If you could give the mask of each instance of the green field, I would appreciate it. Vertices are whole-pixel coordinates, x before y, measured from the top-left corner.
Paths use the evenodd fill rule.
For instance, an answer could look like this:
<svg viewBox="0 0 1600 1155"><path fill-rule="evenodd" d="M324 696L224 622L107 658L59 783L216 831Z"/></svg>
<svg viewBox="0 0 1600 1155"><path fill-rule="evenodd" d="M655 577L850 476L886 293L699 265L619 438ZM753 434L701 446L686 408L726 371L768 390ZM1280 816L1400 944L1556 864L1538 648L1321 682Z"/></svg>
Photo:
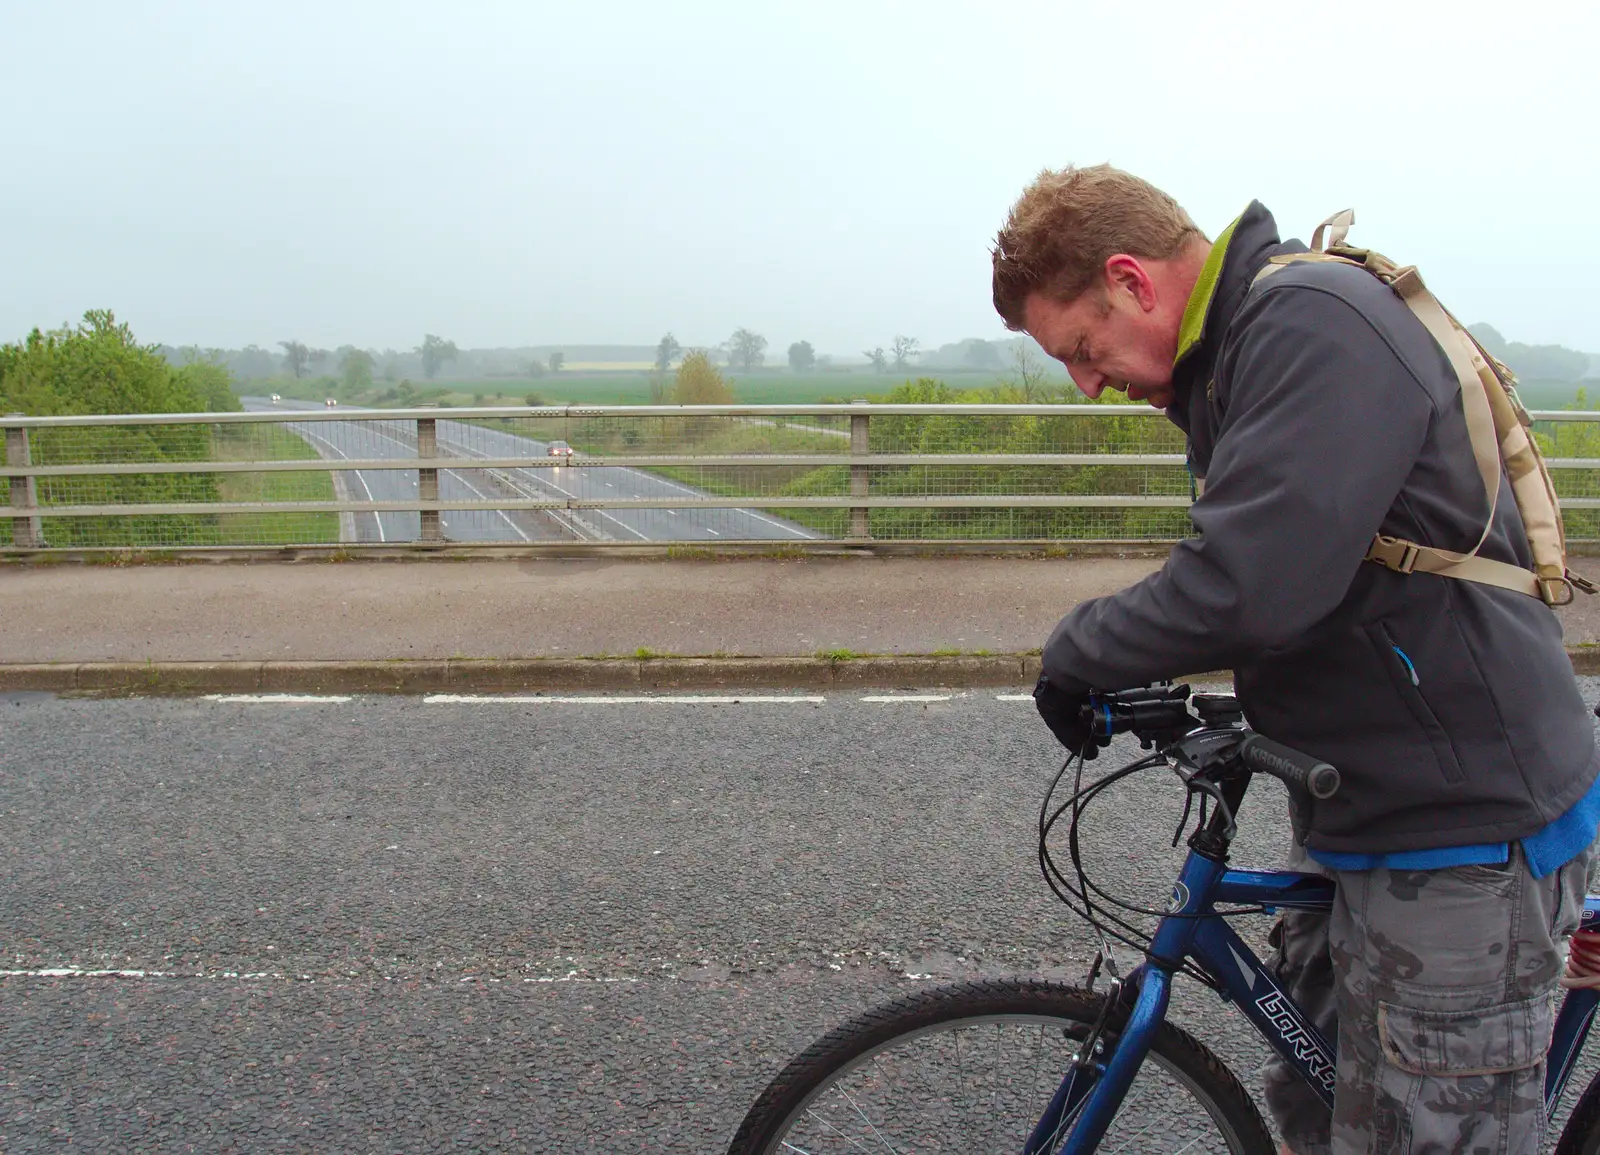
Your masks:
<svg viewBox="0 0 1600 1155"><path fill-rule="evenodd" d="M531 394L544 404L616 405L652 403L650 375L638 372L563 372L536 378L499 378L431 382L413 381L416 401L453 406L527 404ZM1004 384L1004 374L929 372L924 374L832 373L799 374L782 371L726 374L739 404L806 404L841 402L881 396L916 376L932 376L961 391ZM280 379L240 382L240 391L251 394L277 393L297 399L319 401L330 395L347 404L393 406L401 403L398 397L388 395L396 386L378 381L371 390L350 394L341 383L327 378L298 380Z"/></svg>
<svg viewBox="0 0 1600 1155"><path fill-rule="evenodd" d="M886 394L905 381L924 375L938 377L958 389L982 388L998 384L1004 379L998 374L952 374L931 372L924 374L830 373L801 374L784 372L737 373L724 371L738 402L749 404L802 404L844 402ZM533 391L553 404L647 404L651 401L650 378L642 373L592 373L580 375L566 373L511 383L503 379L449 382L452 402L470 405L477 394L483 393L488 404L491 397L518 399Z"/></svg>
<svg viewBox="0 0 1600 1155"><path fill-rule="evenodd" d="M530 395L540 404L616 405L651 404L650 376L639 372L564 372L537 378L499 378L414 382L413 402L457 407L529 404ZM1005 373L972 373L931 370L914 375L868 372L795 374L784 371L725 373L733 387L736 402L748 404L807 404L848 402L860 398L879 399L915 376L941 380L959 393L1007 384ZM239 382L239 392L258 396L273 392L298 399L316 401L332 396L343 403L391 407L404 405L393 384L379 381L370 390L354 393L332 378L289 379L280 378ZM1579 387L1572 383L1532 381L1521 384L1519 392L1530 409L1592 408L1600 403L1600 397L1579 397ZM1052 376L1051 386L1065 382Z"/></svg>
<svg viewBox="0 0 1600 1155"><path fill-rule="evenodd" d="M334 543L339 540L339 514L326 512L276 512L272 513L218 515L215 531L217 545ZM219 500L232 503L261 502L334 501L336 496L330 472L322 471L219 474ZM259 426L220 426L212 438L214 461L304 460L315 463L321 459L313 447L302 438L282 426L265 425Z"/></svg>

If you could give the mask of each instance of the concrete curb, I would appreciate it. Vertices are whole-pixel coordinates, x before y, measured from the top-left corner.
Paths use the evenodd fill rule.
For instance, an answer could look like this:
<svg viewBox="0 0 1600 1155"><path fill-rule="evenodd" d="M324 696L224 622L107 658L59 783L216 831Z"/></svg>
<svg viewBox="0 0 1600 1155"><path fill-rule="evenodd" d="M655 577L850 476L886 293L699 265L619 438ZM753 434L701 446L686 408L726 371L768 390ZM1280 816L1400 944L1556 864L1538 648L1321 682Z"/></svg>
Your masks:
<svg viewBox="0 0 1600 1155"><path fill-rule="evenodd" d="M987 656L888 655L855 658L789 657L686 657L639 659L495 659L123 663L119 662L0 664L0 692L45 692L114 695L180 696L204 693L371 693L625 691L828 688L1028 687L1039 677L1038 655L1012 654ZM1577 646L1567 650L1576 675L1600 674L1600 646ZM1195 681L1216 681L1227 674L1194 675Z"/></svg>
<svg viewBox="0 0 1600 1155"><path fill-rule="evenodd" d="M206 693L373 693L621 691L859 687L905 688L1031 685L1038 675L1037 655L884 657L857 658L785 657L611 659L406 660L0 664L0 693L33 691L103 695L179 696Z"/></svg>

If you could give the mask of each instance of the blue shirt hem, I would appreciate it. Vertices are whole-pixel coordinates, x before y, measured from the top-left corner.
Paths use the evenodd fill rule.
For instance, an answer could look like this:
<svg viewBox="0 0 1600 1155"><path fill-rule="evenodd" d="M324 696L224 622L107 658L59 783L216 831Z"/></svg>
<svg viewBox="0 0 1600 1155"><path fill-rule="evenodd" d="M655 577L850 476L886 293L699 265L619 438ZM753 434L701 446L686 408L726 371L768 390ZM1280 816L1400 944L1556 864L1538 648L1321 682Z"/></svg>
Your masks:
<svg viewBox="0 0 1600 1155"><path fill-rule="evenodd" d="M1539 878L1552 873L1590 846L1600 831L1600 777L1583 797L1561 816L1536 833L1519 840L1532 877ZM1342 853L1307 849L1310 857L1322 866L1338 871L1391 870L1431 870L1466 865L1498 865L1509 861L1509 842L1498 842L1418 851L1377 854Z"/></svg>

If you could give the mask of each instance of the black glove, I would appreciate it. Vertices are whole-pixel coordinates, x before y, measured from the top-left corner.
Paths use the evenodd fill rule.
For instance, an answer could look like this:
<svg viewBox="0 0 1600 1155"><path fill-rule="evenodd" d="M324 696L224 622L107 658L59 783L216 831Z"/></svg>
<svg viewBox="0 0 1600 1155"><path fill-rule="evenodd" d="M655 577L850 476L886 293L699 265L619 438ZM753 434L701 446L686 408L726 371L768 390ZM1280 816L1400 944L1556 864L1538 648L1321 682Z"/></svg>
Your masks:
<svg viewBox="0 0 1600 1155"><path fill-rule="evenodd" d="M1067 692L1041 676L1033 692L1037 711L1059 742L1073 755L1081 754L1087 761L1097 757L1098 750L1107 740L1094 737L1090 723L1083 717L1083 707L1089 703L1090 695L1089 691Z"/></svg>

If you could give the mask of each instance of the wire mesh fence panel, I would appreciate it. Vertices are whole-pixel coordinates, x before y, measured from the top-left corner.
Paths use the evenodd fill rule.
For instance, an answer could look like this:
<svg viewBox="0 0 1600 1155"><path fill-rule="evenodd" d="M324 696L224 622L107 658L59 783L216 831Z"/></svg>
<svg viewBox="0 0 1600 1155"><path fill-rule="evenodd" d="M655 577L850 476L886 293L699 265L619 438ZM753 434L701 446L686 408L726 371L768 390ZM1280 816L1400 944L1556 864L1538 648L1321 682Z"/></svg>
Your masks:
<svg viewBox="0 0 1600 1155"><path fill-rule="evenodd" d="M991 415L979 413L873 416L870 423L870 446L874 453L1183 453L1183 433L1153 410L1115 413L1117 407L1105 406L1107 415Z"/></svg>
<svg viewBox="0 0 1600 1155"><path fill-rule="evenodd" d="M813 418L820 424L800 424L797 419L781 416L663 414L638 417L599 415L573 419L565 437L579 453L604 456L669 455L698 456L825 453L848 452L848 418Z"/></svg>
<svg viewBox="0 0 1600 1155"><path fill-rule="evenodd" d="M180 549L189 547L418 543L498 544L885 541L1172 541L1194 532L1186 510L1193 492L1180 431L1152 412L1127 407L849 406L817 413L769 407L676 408L574 407L519 410L300 410L168 419L130 418L37 419L8 433L12 462L40 471L31 478L32 511L0 515L0 547L28 548L35 518L47 547ZM1570 541L1600 541L1600 491L1600 422L1542 414L1534 430L1554 469ZM19 484L0 475L0 503L9 504Z"/></svg>
<svg viewBox="0 0 1600 1155"><path fill-rule="evenodd" d="M986 540L1033 541L1044 543L1083 541L1174 541L1194 532L1184 507L1128 508L1071 507L1063 508L1006 508L990 509L873 509L868 512L871 537L878 540L982 541Z"/></svg>
<svg viewBox="0 0 1600 1155"><path fill-rule="evenodd" d="M1600 461L1600 422L1584 420L1541 420L1534 423L1535 438L1546 458L1559 466L1551 470L1557 496L1562 499L1600 499L1600 469L1560 467L1560 461ZM1567 504L1562 510L1564 527L1569 543L1600 543L1600 511Z"/></svg>

